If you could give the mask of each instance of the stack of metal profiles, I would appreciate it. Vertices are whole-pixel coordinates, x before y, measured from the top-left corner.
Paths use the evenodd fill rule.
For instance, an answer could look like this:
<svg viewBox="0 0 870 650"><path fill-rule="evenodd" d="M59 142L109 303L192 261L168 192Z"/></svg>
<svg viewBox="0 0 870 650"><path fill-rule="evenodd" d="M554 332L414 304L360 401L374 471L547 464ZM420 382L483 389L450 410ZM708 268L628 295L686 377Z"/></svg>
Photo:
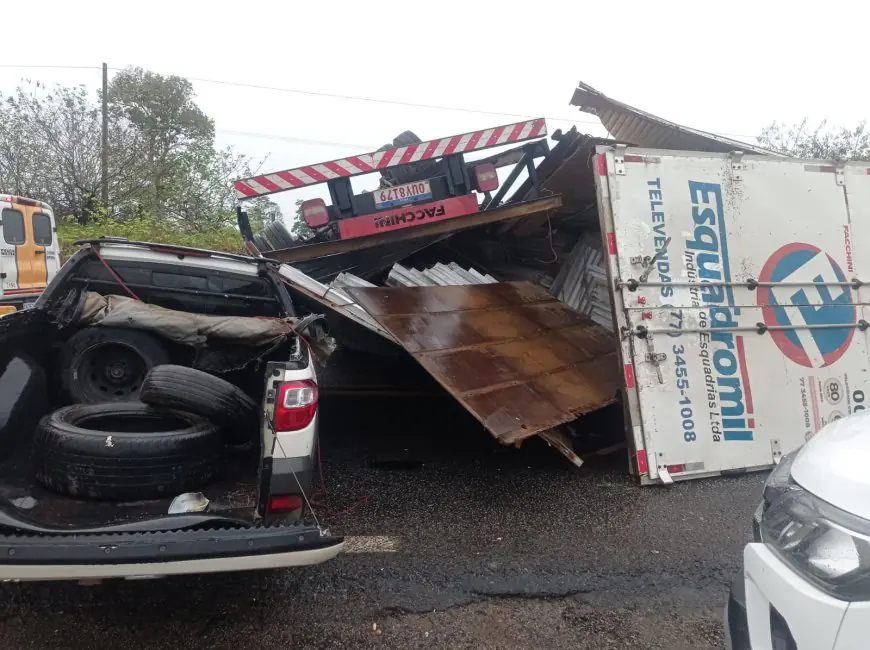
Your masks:
<svg viewBox="0 0 870 650"><path fill-rule="evenodd" d="M421 270L405 267L400 264L394 264L387 279L387 285L396 287L401 286L452 286L497 283L497 279L489 275L480 273L473 268L464 269L455 262L445 264L440 262L427 269Z"/></svg>
<svg viewBox="0 0 870 650"><path fill-rule="evenodd" d="M602 246L598 235L586 234L578 241L550 288L550 293L564 303L585 315L598 324L610 330L613 329L610 294L607 282L607 275L604 267Z"/></svg>

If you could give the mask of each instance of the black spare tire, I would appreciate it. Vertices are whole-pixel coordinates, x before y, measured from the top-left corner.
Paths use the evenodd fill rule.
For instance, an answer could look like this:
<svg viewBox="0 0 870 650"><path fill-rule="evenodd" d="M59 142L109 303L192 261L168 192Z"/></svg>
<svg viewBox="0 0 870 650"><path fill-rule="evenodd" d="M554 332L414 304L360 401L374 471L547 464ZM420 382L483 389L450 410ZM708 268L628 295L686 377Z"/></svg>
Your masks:
<svg viewBox="0 0 870 650"><path fill-rule="evenodd" d="M219 472L222 444L217 426L197 415L177 411L156 409L136 401L69 406L43 417L34 436L34 454L37 480L51 490L77 497L107 500L128 501L168 497L200 488Z"/></svg>
<svg viewBox="0 0 870 650"><path fill-rule="evenodd" d="M182 366L166 364L152 368L145 378L140 395L141 401L156 406L182 410L206 417L221 426L227 442L234 445L244 444L252 438L259 421L257 404L242 391L231 383L202 371Z"/></svg>
<svg viewBox="0 0 870 650"><path fill-rule="evenodd" d="M77 403L94 403L137 400L142 383L148 371L153 367L170 362L170 355L158 338L146 332L130 329L107 327L91 327L78 332L67 341L62 351L61 366L61 381L64 389L71 401Z"/></svg>

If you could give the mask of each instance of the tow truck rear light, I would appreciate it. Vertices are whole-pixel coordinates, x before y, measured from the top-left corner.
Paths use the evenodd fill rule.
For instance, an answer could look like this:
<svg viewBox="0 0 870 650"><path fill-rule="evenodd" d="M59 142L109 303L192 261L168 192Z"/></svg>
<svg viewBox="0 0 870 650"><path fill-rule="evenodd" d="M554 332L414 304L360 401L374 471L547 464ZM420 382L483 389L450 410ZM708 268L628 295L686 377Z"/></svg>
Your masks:
<svg viewBox="0 0 870 650"><path fill-rule="evenodd" d="M324 199L312 199L303 202L301 208L303 219L310 228L316 228L326 225L329 221L329 217Z"/></svg>
<svg viewBox="0 0 870 650"><path fill-rule="evenodd" d="M272 495L269 500L268 508L268 512L271 513L292 512L303 507L303 501L301 496L297 495Z"/></svg>
<svg viewBox="0 0 870 650"><path fill-rule="evenodd" d="M298 431L310 425L315 416L319 397L318 387L314 382L306 380L285 383L279 389L275 412L275 431L280 432Z"/></svg>
<svg viewBox="0 0 870 650"><path fill-rule="evenodd" d="M491 192L496 190L499 186L499 180L495 166L491 163L486 163L475 166L475 172L477 187L481 192Z"/></svg>

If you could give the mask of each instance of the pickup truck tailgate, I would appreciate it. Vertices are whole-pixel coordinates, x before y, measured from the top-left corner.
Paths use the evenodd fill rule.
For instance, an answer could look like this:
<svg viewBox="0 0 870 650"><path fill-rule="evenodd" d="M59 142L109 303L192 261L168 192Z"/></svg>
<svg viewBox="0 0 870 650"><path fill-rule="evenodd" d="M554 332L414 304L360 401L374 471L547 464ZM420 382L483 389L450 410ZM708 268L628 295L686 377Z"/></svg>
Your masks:
<svg viewBox="0 0 870 650"><path fill-rule="evenodd" d="M222 527L185 530L100 533L40 534L26 533L0 534L0 580L24 581L33 580L80 580L114 578L131 578L289 567L317 564L335 557L343 548L343 538L322 535L316 527L302 524L244 527Z"/></svg>

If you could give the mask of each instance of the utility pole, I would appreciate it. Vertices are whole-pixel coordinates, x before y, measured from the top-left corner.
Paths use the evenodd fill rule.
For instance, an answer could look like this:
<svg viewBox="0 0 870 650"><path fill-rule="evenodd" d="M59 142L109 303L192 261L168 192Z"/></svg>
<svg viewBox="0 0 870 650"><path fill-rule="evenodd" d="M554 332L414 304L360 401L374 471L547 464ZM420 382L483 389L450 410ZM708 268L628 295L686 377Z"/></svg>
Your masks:
<svg viewBox="0 0 870 650"><path fill-rule="evenodd" d="M107 209L109 200L108 193L108 100L107 96L108 84L108 70L106 62L102 63L102 131L101 154L101 198L103 207Z"/></svg>

